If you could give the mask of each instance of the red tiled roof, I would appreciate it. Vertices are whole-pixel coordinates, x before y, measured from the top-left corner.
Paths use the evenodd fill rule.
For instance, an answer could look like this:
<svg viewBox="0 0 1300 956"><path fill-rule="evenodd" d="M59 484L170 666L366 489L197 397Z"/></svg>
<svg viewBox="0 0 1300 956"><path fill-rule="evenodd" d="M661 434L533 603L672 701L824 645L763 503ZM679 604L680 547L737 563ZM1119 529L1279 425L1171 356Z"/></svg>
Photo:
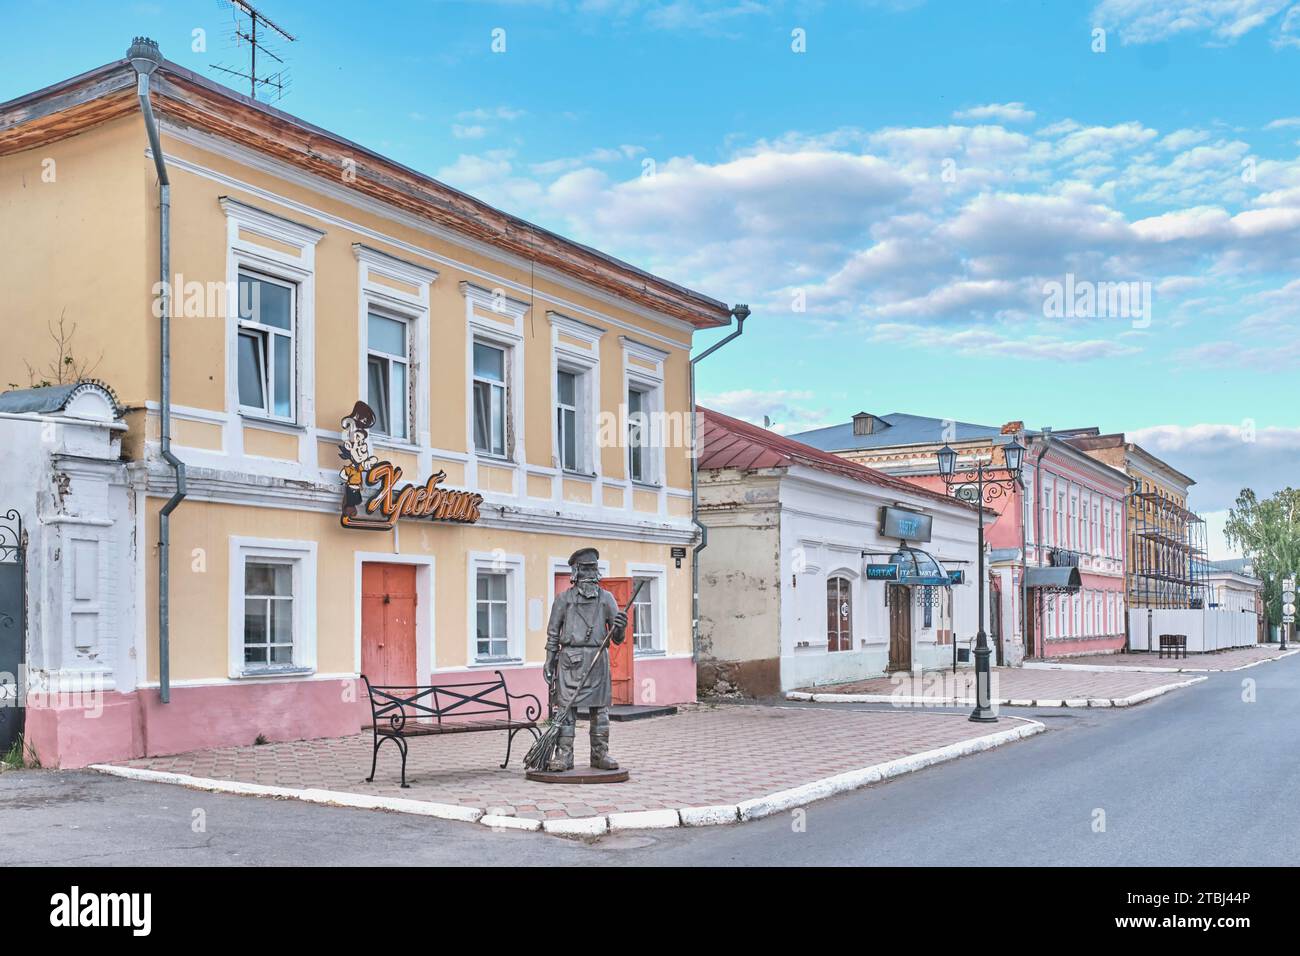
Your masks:
<svg viewBox="0 0 1300 956"><path fill-rule="evenodd" d="M713 410L697 406L697 411L702 416L698 468L703 470L726 469L753 470L801 465L880 487L884 487L950 503L973 507L965 502L823 451Z"/></svg>

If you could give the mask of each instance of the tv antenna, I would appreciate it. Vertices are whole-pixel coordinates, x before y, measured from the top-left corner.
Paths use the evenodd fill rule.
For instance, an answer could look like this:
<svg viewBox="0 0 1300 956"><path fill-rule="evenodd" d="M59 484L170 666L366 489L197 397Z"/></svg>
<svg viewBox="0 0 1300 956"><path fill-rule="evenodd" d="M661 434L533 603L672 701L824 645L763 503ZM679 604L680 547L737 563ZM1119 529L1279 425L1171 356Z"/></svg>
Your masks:
<svg viewBox="0 0 1300 956"><path fill-rule="evenodd" d="M283 58L275 52L271 44L279 37L288 42L294 42L296 38L244 0L223 0L223 4L230 7L235 24L231 37L236 46L247 44L250 56L249 69L245 72L218 64L211 64L212 68L249 81L250 98L257 99L260 86L274 91L269 98L273 101L282 98L289 85L288 72ZM272 72L258 75L259 52L265 60L270 58Z"/></svg>

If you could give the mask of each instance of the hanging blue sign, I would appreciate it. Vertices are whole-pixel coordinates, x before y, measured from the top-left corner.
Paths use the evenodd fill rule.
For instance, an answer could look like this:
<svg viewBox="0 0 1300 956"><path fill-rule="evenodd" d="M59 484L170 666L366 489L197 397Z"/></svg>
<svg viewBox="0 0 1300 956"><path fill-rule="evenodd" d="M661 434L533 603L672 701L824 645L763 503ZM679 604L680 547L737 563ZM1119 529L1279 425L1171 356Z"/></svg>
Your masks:
<svg viewBox="0 0 1300 956"><path fill-rule="evenodd" d="M866 580L897 581L899 576L899 566L896 564L870 564L866 566Z"/></svg>
<svg viewBox="0 0 1300 956"><path fill-rule="evenodd" d="M965 584L965 578L964 569L960 569L958 570L951 570L948 572L950 584L955 585Z"/></svg>
<svg viewBox="0 0 1300 956"><path fill-rule="evenodd" d="M932 516L921 513L882 505L881 511L880 534L885 537L909 541L926 542L931 541L932 525Z"/></svg>

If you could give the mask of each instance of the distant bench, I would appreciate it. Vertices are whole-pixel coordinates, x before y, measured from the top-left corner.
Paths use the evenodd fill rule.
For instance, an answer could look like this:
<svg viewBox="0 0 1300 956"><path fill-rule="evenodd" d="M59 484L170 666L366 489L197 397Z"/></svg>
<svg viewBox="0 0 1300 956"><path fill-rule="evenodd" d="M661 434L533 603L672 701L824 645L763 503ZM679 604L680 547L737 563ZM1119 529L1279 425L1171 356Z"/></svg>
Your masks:
<svg viewBox="0 0 1300 956"><path fill-rule="evenodd" d="M402 756L401 787L408 788L405 777L408 748L405 737L497 731L507 733L507 746L503 770L508 764L514 737L520 731L529 731L536 740L540 735L537 721L541 714L540 700L533 694L516 695L509 692L502 672L497 670L495 680L449 684L398 686L373 686L363 673L372 711L373 744L372 767L367 783L374 780L378 750L384 741L391 739L396 742ZM513 719L511 701L532 701L523 708L523 720Z"/></svg>
<svg viewBox="0 0 1300 956"><path fill-rule="evenodd" d="M1159 657L1187 658L1187 636L1180 634L1161 634L1159 638Z"/></svg>

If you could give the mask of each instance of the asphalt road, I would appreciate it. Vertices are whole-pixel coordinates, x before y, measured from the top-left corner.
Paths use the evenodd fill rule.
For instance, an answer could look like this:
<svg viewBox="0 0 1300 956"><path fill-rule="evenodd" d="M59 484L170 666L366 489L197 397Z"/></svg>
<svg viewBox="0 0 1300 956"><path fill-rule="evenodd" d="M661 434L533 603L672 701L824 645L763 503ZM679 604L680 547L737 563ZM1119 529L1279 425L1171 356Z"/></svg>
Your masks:
<svg viewBox="0 0 1300 956"><path fill-rule="evenodd" d="M1241 671L1214 675L1202 683L1126 710L1012 711L1042 719L1051 729L1046 734L809 806L802 817L788 814L736 826L611 835L589 842L378 812L197 792L174 786L132 782L88 772L10 771L0 774L0 865L90 865L439 864L806 865L1293 865L1300 856L1300 819L1294 811L1300 787L1300 662L1298 656ZM1253 682L1254 702L1243 701L1247 681Z"/></svg>

